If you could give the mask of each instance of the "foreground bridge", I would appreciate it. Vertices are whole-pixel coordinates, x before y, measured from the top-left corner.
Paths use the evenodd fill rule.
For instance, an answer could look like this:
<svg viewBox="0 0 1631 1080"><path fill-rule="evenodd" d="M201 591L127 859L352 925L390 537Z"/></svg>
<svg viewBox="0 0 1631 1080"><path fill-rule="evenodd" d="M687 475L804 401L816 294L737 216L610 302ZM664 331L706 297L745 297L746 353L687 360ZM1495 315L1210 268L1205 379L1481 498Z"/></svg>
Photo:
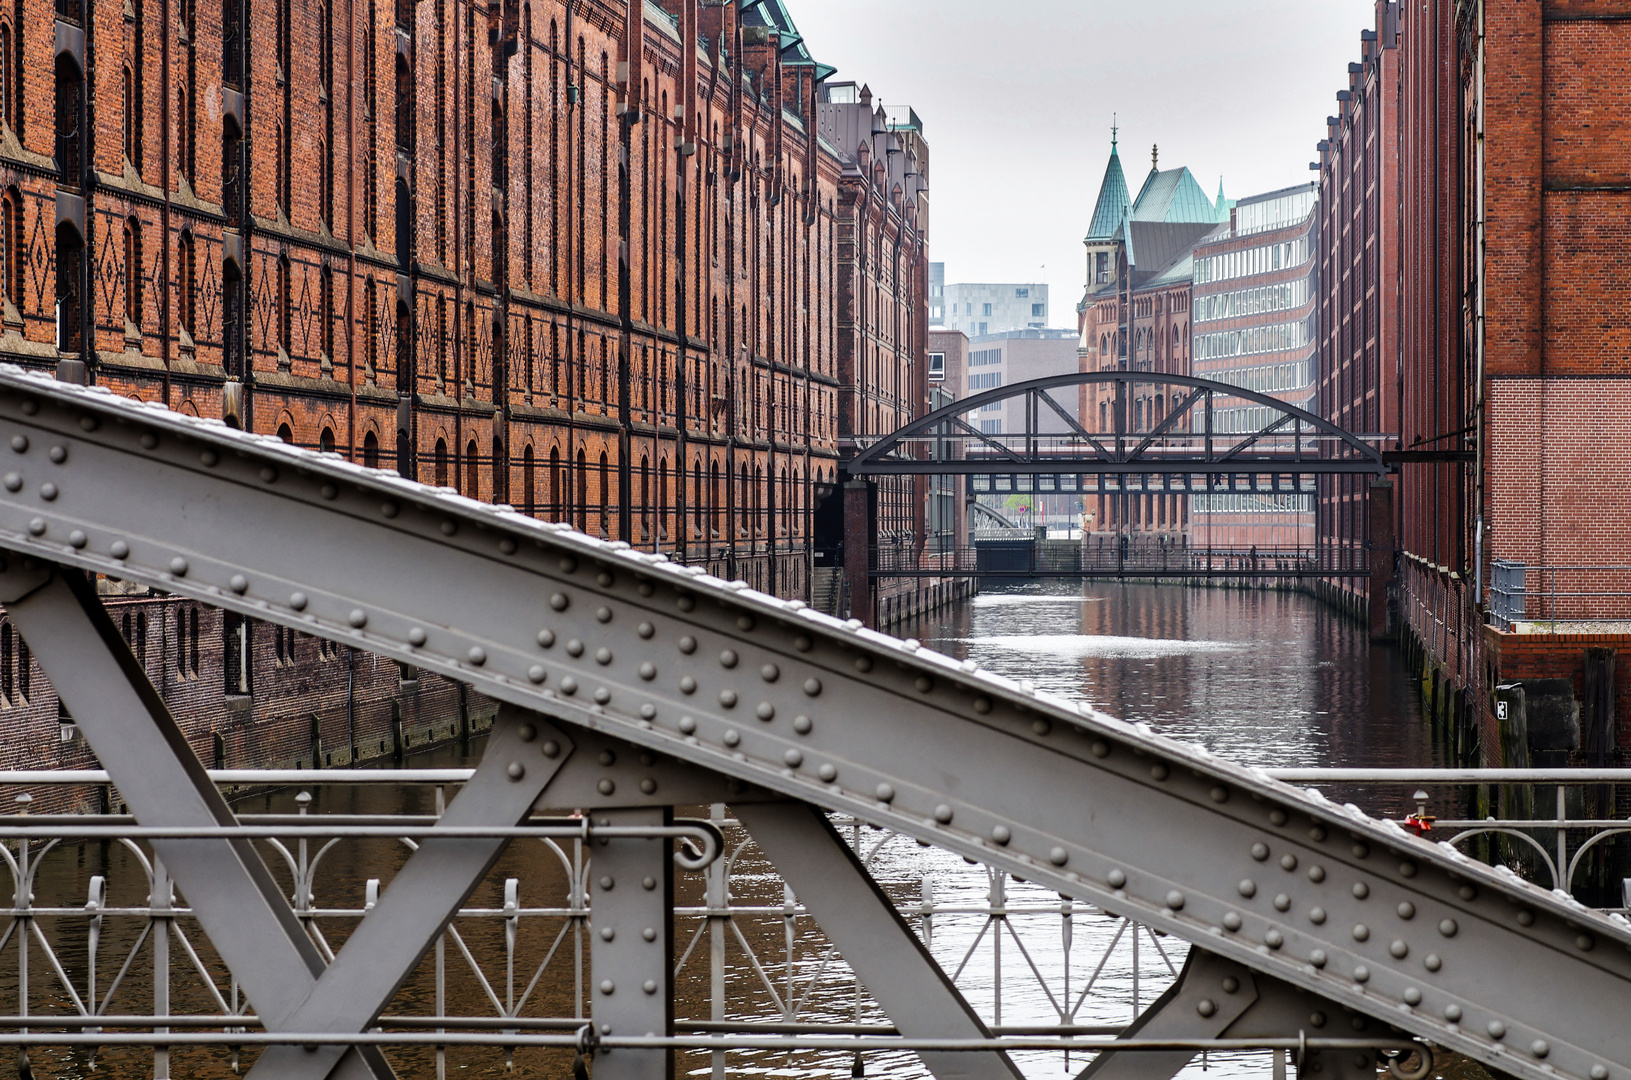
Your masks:
<svg viewBox="0 0 1631 1080"><path fill-rule="evenodd" d="M913 1050L940 1080L1013 1080L1013 1052L1038 1043L991 1032L830 823L832 813L883 826L1195 944L1181 980L1117 1038L1072 1044L1097 1051L1087 1074L1168 1077L1201 1049L1266 1045L1294 1051L1305 1075L1373 1076L1373 1048L1409 1048L1416 1039L1465 1053L1512 1077L1631 1078L1631 1031L1622 1018L1631 983L1631 926L1259 773L948 658L644 554L382 473L112 396L9 370L0 372L0 440L11 449L0 479L0 596L135 817L125 833L147 839L254 1008L251 1031L139 1034L154 1043L210 1038L264 1047L251 1076L385 1078L392 1071L381 1049L410 1036L378 1027L400 986L513 837L575 829L589 852L591 1024L566 1032L420 1033L445 1042L573 1044L592 1056L596 1080L662 1080L690 1039L675 1035L673 910L676 856L697 867L718 856L717 824L676 820L675 805L727 803L892 1021L886 1035L835 1034L822 1046ZM141 583L457 678L504 703L481 762L330 960L279 890L252 837L362 829L350 820L255 823L228 808L109 619L85 570ZM4 1043L114 1042L115 1035L38 1030L56 1019L11 1017ZM10 818L6 835L89 835L101 824ZM809 1044L763 1026L708 1036L711 1046ZM585 810L582 819L534 818L545 807Z"/></svg>

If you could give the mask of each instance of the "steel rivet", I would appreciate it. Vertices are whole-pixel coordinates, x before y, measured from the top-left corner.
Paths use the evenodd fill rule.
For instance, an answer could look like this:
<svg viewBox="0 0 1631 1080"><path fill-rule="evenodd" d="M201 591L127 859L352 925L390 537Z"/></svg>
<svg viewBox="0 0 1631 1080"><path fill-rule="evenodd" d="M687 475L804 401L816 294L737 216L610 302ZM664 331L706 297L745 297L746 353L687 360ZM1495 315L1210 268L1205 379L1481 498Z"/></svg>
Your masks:
<svg viewBox="0 0 1631 1080"><path fill-rule="evenodd" d="M655 630L654 626L648 622L641 622L637 628L638 637L648 640L654 636Z"/></svg>
<svg viewBox="0 0 1631 1080"><path fill-rule="evenodd" d="M1444 1015L1447 1020L1453 1023L1460 1021L1463 1015L1462 1010L1459 1005L1451 1003L1444 1008Z"/></svg>
<svg viewBox="0 0 1631 1080"><path fill-rule="evenodd" d="M608 608L603 606L596 609L595 618L603 624L609 622L612 618L612 611Z"/></svg>
<svg viewBox="0 0 1631 1080"><path fill-rule="evenodd" d="M651 681L656 677L657 671L654 665L648 661L641 663L638 669L639 676L642 680Z"/></svg>
<svg viewBox="0 0 1631 1080"><path fill-rule="evenodd" d="M54 501L58 494L58 488L54 483L46 482L41 485L40 490L40 494L41 498L47 501Z"/></svg>
<svg viewBox="0 0 1631 1080"><path fill-rule="evenodd" d="M1326 913L1322 907L1316 906L1310 909L1308 913L1308 917L1311 922L1316 925L1322 925L1326 920Z"/></svg>
<svg viewBox="0 0 1631 1080"><path fill-rule="evenodd" d="M1590 1080L1607 1080L1610 1071L1602 1064L1597 1064L1592 1066L1589 1072Z"/></svg>
<svg viewBox="0 0 1631 1080"><path fill-rule="evenodd" d="M1210 1017L1214 1015L1216 1011L1216 1006L1214 1002L1209 999L1202 999L1197 1003L1196 1010L1201 1017Z"/></svg>
<svg viewBox="0 0 1631 1080"><path fill-rule="evenodd" d="M1309 834L1310 838L1317 842L1323 842L1326 838L1326 830L1322 827L1317 825L1310 829Z"/></svg>
<svg viewBox="0 0 1631 1080"><path fill-rule="evenodd" d="M517 730L519 739L524 742L531 742L536 738L537 732L536 727L530 723L523 722L519 725Z"/></svg>
<svg viewBox="0 0 1631 1080"><path fill-rule="evenodd" d="M566 676L560 682L560 688L562 693L569 696L573 695L577 692L578 686L576 679L571 676Z"/></svg>
<svg viewBox="0 0 1631 1080"><path fill-rule="evenodd" d="M740 742L740 735L735 729L727 729L722 736L722 741L726 746L733 747L737 746Z"/></svg>
<svg viewBox="0 0 1631 1080"><path fill-rule="evenodd" d="M87 536L83 531L76 529L69 534L69 542L71 546L77 549L85 546L87 542Z"/></svg>
<svg viewBox="0 0 1631 1080"><path fill-rule="evenodd" d="M554 740L546 740L542 747L542 753L547 758L553 759L559 755L561 749L558 743Z"/></svg>
<svg viewBox="0 0 1631 1080"><path fill-rule="evenodd" d="M1269 818L1272 824L1276 826L1281 826L1285 825L1288 819L1286 813L1283 809L1277 808L1270 811Z"/></svg>
<svg viewBox="0 0 1631 1080"><path fill-rule="evenodd" d="M1407 943L1400 939L1396 939L1389 945L1389 951L1392 956L1397 959L1402 959L1408 955L1409 949Z"/></svg>
<svg viewBox="0 0 1631 1080"><path fill-rule="evenodd" d="M9 472L5 474L3 481L6 490L14 493L20 490L23 485L23 479L17 472Z"/></svg>
<svg viewBox="0 0 1631 1080"><path fill-rule="evenodd" d="M1307 875L1310 881L1317 883L1321 882L1326 878L1326 873L1320 865L1315 865L1308 868Z"/></svg>
<svg viewBox="0 0 1631 1080"><path fill-rule="evenodd" d="M616 786L614 781L609 778L602 778L597 784L597 791L604 796L609 796L614 794Z"/></svg>
<svg viewBox="0 0 1631 1080"><path fill-rule="evenodd" d="M419 627L413 627L409 630L408 637L409 644L415 647L421 647L427 642L428 636L425 630Z"/></svg>
<svg viewBox="0 0 1631 1080"><path fill-rule="evenodd" d="M1040 718L1032 722L1031 726L1033 733L1039 736L1045 736L1050 734L1052 726L1050 721L1044 718Z"/></svg>
<svg viewBox="0 0 1631 1080"><path fill-rule="evenodd" d="M1149 773L1152 778L1157 781L1164 781L1170 774L1168 767L1163 763L1158 762L1151 766Z"/></svg>
<svg viewBox="0 0 1631 1080"><path fill-rule="evenodd" d="M1269 929L1264 936L1264 942L1270 949L1279 949L1284 943L1284 938L1282 933L1277 929Z"/></svg>
<svg viewBox="0 0 1631 1080"><path fill-rule="evenodd" d="M794 646L797 651L802 652L808 652L813 646L813 642L811 638L806 635L799 635L794 640Z"/></svg>
<svg viewBox="0 0 1631 1080"><path fill-rule="evenodd" d="M458 530L458 523L451 519L444 519L440 524L440 529L443 534L447 536L452 536L456 534Z"/></svg>
<svg viewBox="0 0 1631 1080"><path fill-rule="evenodd" d="M143 432L138 441L142 447L149 450L156 448L159 441L158 437L154 432Z"/></svg>
<svg viewBox="0 0 1631 1080"><path fill-rule="evenodd" d="M247 578L241 574L234 574L229 581L229 587L234 593L242 594L247 591L248 585Z"/></svg>
<svg viewBox="0 0 1631 1080"><path fill-rule="evenodd" d="M27 415L35 415L39 409L39 403L36 399L30 398L26 398L22 404L22 411Z"/></svg>
<svg viewBox="0 0 1631 1080"><path fill-rule="evenodd" d="M637 592L643 597L649 597L655 594L655 586L650 580L640 580L637 585Z"/></svg>
<svg viewBox="0 0 1631 1080"><path fill-rule="evenodd" d="M1298 864L1295 855L1289 853L1282 856L1279 862L1282 868L1287 871L1294 871Z"/></svg>
<svg viewBox="0 0 1631 1080"><path fill-rule="evenodd" d="M1580 950L1587 951L1591 950L1594 946L1594 938L1590 935L1586 934L1582 934L1576 937L1575 943Z"/></svg>
<svg viewBox="0 0 1631 1080"><path fill-rule="evenodd" d="M1369 896L1369 889L1367 884L1363 882L1356 882L1353 886L1351 891L1354 898L1363 900Z"/></svg>
<svg viewBox="0 0 1631 1080"><path fill-rule="evenodd" d="M361 609L357 608L350 611L347 618L349 625L356 629L360 629L367 625L368 618L367 613Z"/></svg>
<svg viewBox="0 0 1631 1080"><path fill-rule="evenodd" d="M525 775L525 768L523 764L519 762L511 762L507 767L506 773L511 781L520 781Z"/></svg>
<svg viewBox="0 0 1631 1080"><path fill-rule="evenodd" d="M803 690L807 696L817 696L821 693L822 685L819 679L812 677L806 680L803 686Z"/></svg>
<svg viewBox="0 0 1631 1080"><path fill-rule="evenodd" d="M611 748L603 751L598 755L597 759L601 765L608 767L616 763L617 758L616 754Z"/></svg>
<svg viewBox="0 0 1631 1080"><path fill-rule="evenodd" d="M727 649L721 652L719 659L720 665L728 669L733 668L738 664L738 657L734 650Z"/></svg>
<svg viewBox="0 0 1631 1080"><path fill-rule="evenodd" d="M648 979L643 984L642 989L647 995L655 994L658 988L658 985L655 980Z"/></svg>
<svg viewBox="0 0 1631 1080"><path fill-rule="evenodd" d="M1224 786L1216 786L1211 789L1209 793L1210 797L1213 802L1221 804L1227 801L1229 797L1229 792Z"/></svg>
<svg viewBox="0 0 1631 1080"><path fill-rule="evenodd" d="M1430 953L1425 956L1423 960L1424 967L1431 972L1436 972L1441 969L1442 964L1441 959L1435 954Z"/></svg>
<svg viewBox="0 0 1631 1080"><path fill-rule="evenodd" d="M121 560L127 558L130 553L129 545L125 542L120 540L114 542L110 547L110 552L113 557Z"/></svg>
<svg viewBox="0 0 1631 1080"><path fill-rule="evenodd" d="M276 469L270 466L265 466L259 472L260 478L267 483L275 483L278 478L278 474Z"/></svg>
<svg viewBox="0 0 1631 1080"><path fill-rule="evenodd" d="M96 430L99 425L98 418L92 415L87 414L79 416L78 423L82 430L89 432Z"/></svg>
<svg viewBox="0 0 1631 1080"><path fill-rule="evenodd" d="M1516 921L1521 925L1526 927L1532 925L1535 917L1532 911L1526 910L1520 910L1517 914Z"/></svg>
<svg viewBox="0 0 1631 1080"><path fill-rule="evenodd" d="M295 611L303 611L306 607L308 603L308 598L303 592L297 591L290 595L288 602L288 606Z"/></svg>
<svg viewBox="0 0 1631 1080"><path fill-rule="evenodd" d="M48 456L50 461L57 464L61 464L66 461L67 456L67 452L66 448L60 445L54 445L49 449Z"/></svg>
<svg viewBox="0 0 1631 1080"><path fill-rule="evenodd" d="M176 556L170 560L169 567L170 572L176 576L184 576L188 572L189 566L187 561L184 557Z"/></svg>
<svg viewBox="0 0 1631 1080"><path fill-rule="evenodd" d="M681 652L688 655L694 653L697 647L695 639L690 636L682 636L678 642L678 647Z"/></svg>
<svg viewBox="0 0 1631 1080"><path fill-rule="evenodd" d="M875 789L875 795L878 801L886 803L892 802L896 794L893 786L887 782L880 782Z"/></svg>
<svg viewBox="0 0 1631 1080"><path fill-rule="evenodd" d="M387 518L395 518L400 511L399 505L392 501L386 501L380 505L380 512Z"/></svg>
<svg viewBox="0 0 1631 1080"><path fill-rule="evenodd" d="M926 693L930 692L933 688L933 682L928 676L919 676L915 679L914 686L919 692Z"/></svg>
<svg viewBox="0 0 1631 1080"><path fill-rule="evenodd" d="M1056 866L1064 866L1068 860L1068 852L1062 846L1056 846L1050 849L1049 858L1050 862Z"/></svg>
<svg viewBox="0 0 1631 1080"><path fill-rule="evenodd" d="M953 820L954 813L951 807L946 804L938 804L935 808L933 818L939 823L943 825L948 824Z"/></svg>
<svg viewBox="0 0 1631 1080"><path fill-rule="evenodd" d="M1251 857L1257 861L1264 861L1268 858L1270 853L1267 846L1260 842L1253 844L1250 850Z"/></svg>
<svg viewBox="0 0 1631 1080"><path fill-rule="evenodd" d="M1174 911L1181 910L1185 904L1185 898L1182 892L1175 890L1167 892L1165 899L1166 906Z"/></svg>
<svg viewBox="0 0 1631 1080"><path fill-rule="evenodd" d="M219 462L219 456L215 451L207 449L201 452L200 457L201 463L207 467L213 467Z"/></svg>
<svg viewBox="0 0 1631 1080"><path fill-rule="evenodd" d="M1238 913L1232 911L1225 914L1222 921L1223 927L1230 932L1238 931L1242 925L1242 919Z"/></svg>
<svg viewBox="0 0 1631 1080"><path fill-rule="evenodd" d="M1291 905L1291 900L1286 894L1282 893L1276 895L1272 902L1273 906L1277 911L1284 912L1288 911Z"/></svg>
<svg viewBox="0 0 1631 1080"><path fill-rule="evenodd" d="M777 681L780 674L779 669L776 665L767 663L761 667L760 673L763 680L769 683L773 683Z"/></svg>
<svg viewBox="0 0 1631 1080"><path fill-rule="evenodd" d="M873 668L872 659L867 656L860 656L854 661L854 665L857 671L864 673L868 672Z"/></svg>
<svg viewBox="0 0 1631 1080"><path fill-rule="evenodd" d="M1403 994L1403 999L1406 1004L1413 1007L1419 1005L1422 999L1421 991L1415 987L1408 987Z"/></svg>
<svg viewBox="0 0 1631 1080"><path fill-rule="evenodd" d="M641 718L649 721L655 718L656 714L656 707L651 703L647 702L642 704L639 711Z"/></svg>
<svg viewBox="0 0 1631 1080"><path fill-rule="evenodd" d="M727 689L719 693L718 698L720 705L725 708L732 708L738 703L738 696L735 691Z"/></svg>
<svg viewBox="0 0 1631 1080"><path fill-rule="evenodd" d="M550 596L549 602L552 609L556 611L563 611L568 607L570 602L568 597L564 594L560 593L555 593Z"/></svg>
<svg viewBox="0 0 1631 1080"><path fill-rule="evenodd" d="M642 932L643 939L648 942L655 942L657 935L655 928L647 927Z"/></svg>
<svg viewBox="0 0 1631 1080"><path fill-rule="evenodd" d="M801 765L803 758L802 752L795 748L790 748L784 752L783 759L786 765L793 768L797 768Z"/></svg>
<svg viewBox="0 0 1631 1080"><path fill-rule="evenodd" d="M1107 757L1110 752L1110 745L1102 740L1098 740L1091 745L1090 750L1093 756L1101 759Z"/></svg>
<svg viewBox="0 0 1631 1080"><path fill-rule="evenodd" d="M548 648L552 647L555 642L556 637L553 631L548 629L541 629L535 636L536 643L541 647Z"/></svg>
<svg viewBox="0 0 1631 1080"><path fill-rule="evenodd" d="M613 661L613 653L607 647L600 647L596 652L594 657L597 663L603 666L608 665Z"/></svg>
<svg viewBox="0 0 1631 1080"><path fill-rule="evenodd" d="M697 682L692 676L686 675L681 678L679 685L682 692L688 695L693 694L696 690L698 686Z"/></svg>
<svg viewBox="0 0 1631 1080"><path fill-rule="evenodd" d="M1309 963L1316 968L1325 968L1327 961L1327 956L1323 949L1313 949L1309 955Z"/></svg>
<svg viewBox="0 0 1631 1080"><path fill-rule="evenodd" d="M584 644L579 640L574 638L567 641L566 650L569 655L574 658L581 657L584 651Z"/></svg>
<svg viewBox="0 0 1631 1080"><path fill-rule="evenodd" d="M593 699L597 704L606 705L610 700L611 694L608 688L604 687L598 687L593 694Z"/></svg>
<svg viewBox="0 0 1631 1080"><path fill-rule="evenodd" d="M835 766L829 763L823 763L818 770L818 775L821 780L825 782L833 782L837 776L837 771Z"/></svg>
<svg viewBox="0 0 1631 1080"><path fill-rule="evenodd" d="M762 702L756 707L755 714L759 720L769 722L775 717L775 708L770 702Z"/></svg>
<svg viewBox="0 0 1631 1080"><path fill-rule="evenodd" d="M754 630L755 622L752 616L744 614L738 617L736 621L737 628L744 632Z"/></svg>
<svg viewBox="0 0 1631 1080"><path fill-rule="evenodd" d="M1225 992L1232 995L1239 990L1239 980L1233 976L1227 976L1223 979L1221 984Z"/></svg>
<svg viewBox="0 0 1631 1080"><path fill-rule="evenodd" d="M614 583L614 576L608 571L603 569L597 575L597 583L602 587L611 587Z"/></svg>
<svg viewBox="0 0 1631 1080"><path fill-rule="evenodd" d="M1454 937L1458 930L1458 925L1454 919L1446 918L1440 922L1438 929L1441 934L1445 937Z"/></svg>
<svg viewBox="0 0 1631 1080"><path fill-rule="evenodd" d="M320 486L319 494L323 500L332 500L336 498L338 494L338 488L331 483L326 483Z"/></svg>
<svg viewBox="0 0 1631 1080"><path fill-rule="evenodd" d="M608 926L600 930L600 935L603 940L609 942L615 940L615 928Z"/></svg>
<svg viewBox="0 0 1631 1080"><path fill-rule="evenodd" d="M1354 925L1351 932L1354 939L1358 941L1364 941L1368 939L1369 935L1369 928L1363 923Z"/></svg>
<svg viewBox="0 0 1631 1080"><path fill-rule="evenodd" d="M1354 968L1352 976L1353 980L1358 983L1364 983L1368 981L1370 974L1368 966L1361 964Z"/></svg>
<svg viewBox="0 0 1631 1080"><path fill-rule="evenodd" d="M1532 1054L1537 1058L1544 1058L1548 1056L1550 1051L1549 1043L1542 1039L1536 1039L1531 1043L1530 1048Z"/></svg>
<svg viewBox="0 0 1631 1080"><path fill-rule="evenodd" d="M1010 829L1000 824L993 827L991 831L991 836L994 842L1000 845L1005 845L1009 843L1012 835Z"/></svg>
<svg viewBox="0 0 1631 1080"><path fill-rule="evenodd" d="M801 714L795 717L792 725L796 734L805 735L811 731L813 724L810 717Z"/></svg>
<svg viewBox="0 0 1631 1080"><path fill-rule="evenodd" d="M688 594L680 594L676 600L676 605L680 610L688 612L694 609L695 605L695 598Z"/></svg>
<svg viewBox="0 0 1631 1080"><path fill-rule="evenodd" d="M990 699L983 697L977 697L974 701L974 707L976 712L982 714L986 714L990 713L992 706Z"/></svg>
<svg viewBox="0 0 1631 1080"><path fill-rule="evenodd" d="M42 518L34 517L28 524L28 530L30 534L37 537L42 535L46 532L47 528L46 522Z"/></svg>
<svg viewBox="0 0 1631 1080"><path fill-rule="evenodd" d="M503 537L499 543L499 548L502 554L509 555L513 555L517 550L518 545L514 538L510 537Z"/></svg>
<svg viewBox="0 0 1631 1080"><path fill-rule="evenodd" d="M1412 919L1416 911L1414 904L1408 901L1403 901L1398 905L1396 910L1398 915L1401 919L1407 920Z"/></svg>
<svg viewBox="0 0 1631 1080"><path fill-rule="evenodd" d="M682 734L690 735L694 733L696 729L696 721L691 716L683 716L678 723L678 728Z"/></svg>
<svg viewBox="0 0 1631 1080"><path fill-rule="evenodd" d="M648 776L640 781L639 788L643 794L650 795L654 793L657 788L657 782Z"/></svg>
<svg viewBox="0 0 1631 1080"><path fill-rule="evenodd" d="M1400 862L1399 868L1399 872L1403 877L1412 878L1417 874L1417 865L1409 861Z"/></svg>
<svg viewBox="0 0 1631 1080"><path fill-rule="evenodd" d="M18 453L25 453L29 447L29 439L24 435L19 434L12 438L10 444L12 449Z"/></svg>
<svg viewBox="0 0 1631 1080"><path fill-rule="evenodd" d="M1242 879L1237 886L1237 890L1243 897L1250 898L1254 896L1256 891L1255 883L1250 879Z"/></svg>
<svg viewBox="0 0 1631 1080"><path fill-rule="evenodd" d="M1352 846L1351 851L1354 857L1362 859L1368 857L1369 851L1368 845L1361 843L1357 843Z"/></svg>
<svg viewBox="0 0 1631 1080"><path fill-rule="evenodd" d="M599 987L602 993L609 995L614 994L615 986L613 980L607 979L601 982Z"/></svg>
<svg viewBox="0 0 1631 1080"><path fill-rule="evenodd" d="M1323 1028L1327 1022L1327 1018L1323 1012L1319 1011L1313 1011L1309 1017L1309 1026L1316 1028Z"/></svg>
<svg viewBox="0 0 1631 1080"><path fill-rule="evenodd" d="M1506 1031L1505 1024L1498 1020L1492 1020L1487 1025L1486 1029L1490 1037L1498 1040L1504 1038Z"/></svg>
<svg viewBox="0 0 1631 1080"><path fill-rule="evenodd" d="M481 666L485 664L487 655L482 647L478 646L473 646L467 651L467 656L469 663L475 666Z"/></svg>

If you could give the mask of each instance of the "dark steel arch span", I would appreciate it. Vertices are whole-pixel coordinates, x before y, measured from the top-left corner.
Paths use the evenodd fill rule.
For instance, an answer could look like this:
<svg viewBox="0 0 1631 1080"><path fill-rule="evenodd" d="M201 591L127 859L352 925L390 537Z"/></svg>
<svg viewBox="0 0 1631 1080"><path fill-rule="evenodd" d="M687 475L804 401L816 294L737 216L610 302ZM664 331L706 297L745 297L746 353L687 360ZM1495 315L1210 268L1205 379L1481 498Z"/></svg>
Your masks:
<svg viewBox="0 0 1631 1080"><path fill-rule="evenodd" d="M1262 392L1196 376L1118 370L1049 376L988 390L947 405L882 437L851 460L847 467L850 475L951 474L1169 475L1218 477L1273 473L1297 475L1384 473L1383 454L1361 438L1309 412ZM1047 391L1091 384L1115 388L1112 431L1090 432L1073 410L1060 405ZM1176 387L1188 393L1145 431L1129 420L1130 388L1143 385ZM984 406L1018 399L1026 400L1025 430L996 434L977 431L964 417ZM1269 422L1245 431L1221 431L1212 424L1214 401L1219 399L1236 399L1271 410ZM946 443L956 443L963 454L948 458L940 453ZM1041 424L1048 417L1062 422L1063 430L1042 431ZM913 452L926 445L933 452L922 456Z"/></svg>
<svg viewBox="0 0 1631 1080"><path fill-rule="evenodd" d="M504 703L484 760L441 819L451 825L512 824L538 806L581 807L598 818L659 823L674 803L730 801L904 1035L927 1038L923 1059L938 1079L1012 1080L1016 1073L999 1048L967 1045L987 1032L821 814L850 813L1194 942L1199 960L1144 1031L1149 1037L1222 1036L1251 995L1288 1002L1269 1028L1292 1040L1348 1028L1348 1012L1464 1053L1524 1080L1624 1080L1631 1075L1631 925L1253 770L919 647L628 548L324 455L13 369L1 369L0 596L142 826L235 828L236 824L81 571L115 576L449 675ZM330 964L316 953L250 841L213 834L157 844L201 923L274 1033L364 1033L503 844L427 838ZM647 975L661 988L664 958L628 933L596 938L591 962L619 975L596 992L593 1019L613 1033L673 1030L663 992L633 993ZM262 1076L380 1080L390 1067L341 1041L262 1057ZM607 1079L662 1080L663 1052L597 1058ZM653 893L625 886L612 893L608 915L661 929ZM666 849L629 850L622 881L670 872ZM1322 1080L1375 1074L1374 1058L1327 1055ZM1153 1057L1112 1074L1154 1078L1172 1073Z"/></svg>

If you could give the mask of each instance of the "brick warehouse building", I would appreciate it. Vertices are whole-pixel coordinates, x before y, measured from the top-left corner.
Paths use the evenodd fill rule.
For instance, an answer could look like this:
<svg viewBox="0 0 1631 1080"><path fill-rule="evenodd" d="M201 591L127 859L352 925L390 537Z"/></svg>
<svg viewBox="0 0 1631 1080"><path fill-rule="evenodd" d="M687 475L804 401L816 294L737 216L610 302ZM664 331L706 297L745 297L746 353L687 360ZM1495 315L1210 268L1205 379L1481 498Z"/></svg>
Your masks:
<svg viewBox="0 0 1631 1080"><path fill-rule="evenodd" d="M1465 757L1492 763L1555 760L1610 763L1631 740L1631 666L1616 657L1631 613L1631 576L1625 538L1631 508L1623 481L1631 450L1624 418L1631 401L1626 346L1631 334L1624 294L1625 222L1631 214L1631 171L1623 151L1631 131L1621 70L1631 53L1631 5L1581 0L1432 0L1416 7L1378 4L1377 44L1366 43L1366 61L1397 32L1397 217L1363 222L1384 250L1397 229L1397 427L1403 453L1394 496L1399 562L1398 615L1433 708ZM1325 173L1342 163L1346 119L1339 117L1320 159ZM1555 731L1535 729L1546 715L1576 717Z"/></svg>
<svg viewBox="0 0 1631 1080"><path fill-rule="evenodd" d="M857 94L852 106L829 105L824 78L780 3L502 3L458 6L447 0L273 0L265 4L18 0L0 16L0 358L351 458L652 549L787 596L807 596L816 507L838 485L840 406L884 424L922 411L926 304L927 148L918 125L890 125ZM203 631L205 671L239 639L252 667L280 662L270 627L233 628L210 612ZM873 113L858 139L839 145L814 135L829 107ZM885 521L904 531L923 519L911 485L884 493ZM417 681L393 670L368 692L393 701ZM328 663L305 638L290 656Z"/></svg>

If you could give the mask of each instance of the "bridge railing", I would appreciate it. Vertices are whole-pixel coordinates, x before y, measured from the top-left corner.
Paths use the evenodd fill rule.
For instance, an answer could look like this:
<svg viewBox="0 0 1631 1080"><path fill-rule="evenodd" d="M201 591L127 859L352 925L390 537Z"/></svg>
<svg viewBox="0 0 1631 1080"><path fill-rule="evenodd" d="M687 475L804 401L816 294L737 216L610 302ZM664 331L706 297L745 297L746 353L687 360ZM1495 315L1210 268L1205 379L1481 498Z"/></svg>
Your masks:
<svg viewBox="0 0 1631 1080"><path fill-rule="evenodd" d="M908 545L878 545L869 550L871 574L878 577L945 575L1035 577L1309 578L1369 575L1368 563L1352 550L1324 547L1256 547L1225 549L1198 548L1180 545L1122 544L1096 537L1079 540L1043 540L1019 536L937 551L923 551Z"/></svg>

